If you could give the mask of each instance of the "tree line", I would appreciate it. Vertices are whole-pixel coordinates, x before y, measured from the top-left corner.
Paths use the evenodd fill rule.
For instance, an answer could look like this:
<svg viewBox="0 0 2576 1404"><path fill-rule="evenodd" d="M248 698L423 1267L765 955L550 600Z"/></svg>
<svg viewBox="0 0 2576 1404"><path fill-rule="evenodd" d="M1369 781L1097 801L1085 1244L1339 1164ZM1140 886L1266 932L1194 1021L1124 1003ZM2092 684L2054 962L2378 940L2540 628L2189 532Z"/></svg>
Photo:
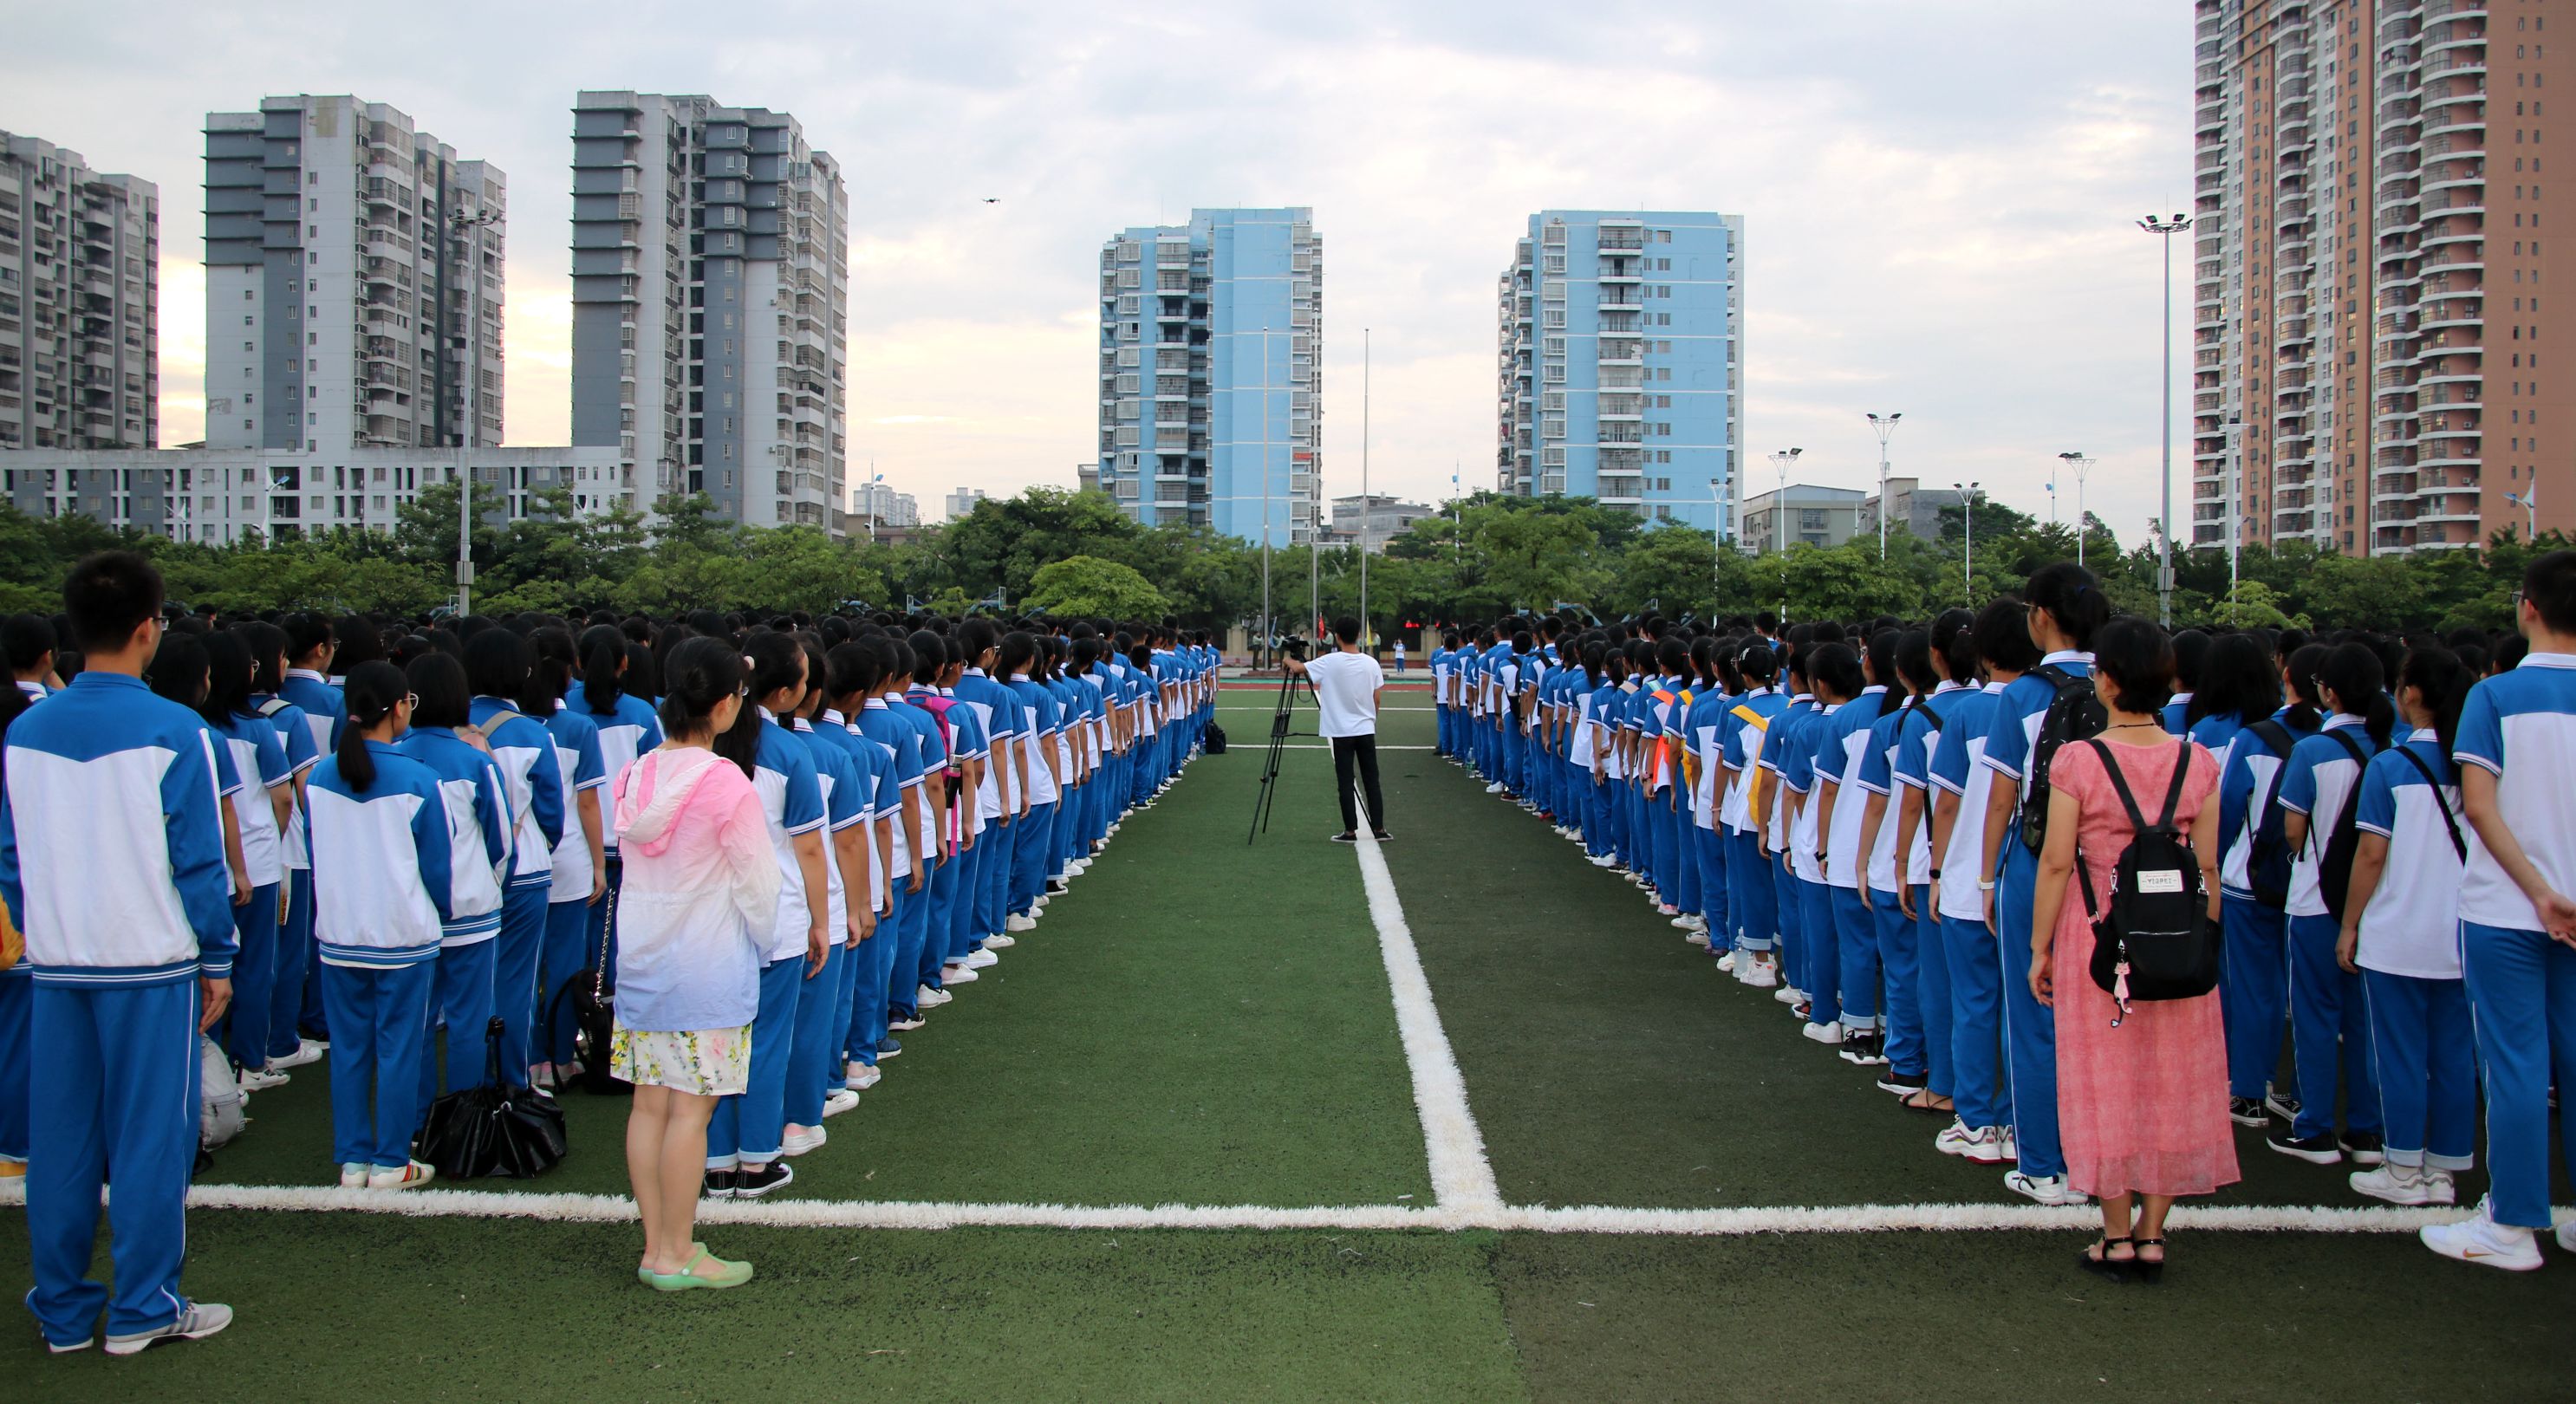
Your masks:
<svg viewBox="0 0 2576 1404"><path fill-rule="evenodd" d="M900 544L834 539L813 527L753 528L720 521L707 497L666 500L652 523L629 511L584 516L558 491L521 519L476 530L474 608L495 613L600 608L665 615L692 609L829 612L847 605L963 613L982 604L1016 612L1127 618L1170 615L1189 627L1227 627L1260 617L1265 553L1202 526L1141 526L1101 493L1035 487ZM1892 530L1882 557L1877 538L1756 555L1677 524L1652 525L1584 498L1523 499L1479 492L1416 524L1367 563L1368 614L1379 631L1575 606L1609 617L1652 611L1709 618L1774 608L1793 618L1926 617L1946 606L1983 604L2042 564L2078 555L2076 531L1982 499L1972 521L1949 508L1934 539ZM390 533L349 530L210 546L109 529L83 517L35 518L0 505L0 611L54 611L67 567L89 551L125 545L153 556L177 601L236 613L286 607L418 616L450 605L458 526L456 487L438 484L402 508ZM2556 531L2528 543L2509 530L2480 550L2353 558L2295 543L2240 551L2233 588L2223 550L2177 552L2173 615L2178 625L2415 629L2510 628L2510 591L2531 553L2570 544ZM1272 615L1295 633L1313 596L1325 618L1360 612L1361 560L1355 547L1274 548L1267 561ZM2081 551L2119 609L2152 617L2157 609L2153 544L2124 544L2088 515Z"/></svg>

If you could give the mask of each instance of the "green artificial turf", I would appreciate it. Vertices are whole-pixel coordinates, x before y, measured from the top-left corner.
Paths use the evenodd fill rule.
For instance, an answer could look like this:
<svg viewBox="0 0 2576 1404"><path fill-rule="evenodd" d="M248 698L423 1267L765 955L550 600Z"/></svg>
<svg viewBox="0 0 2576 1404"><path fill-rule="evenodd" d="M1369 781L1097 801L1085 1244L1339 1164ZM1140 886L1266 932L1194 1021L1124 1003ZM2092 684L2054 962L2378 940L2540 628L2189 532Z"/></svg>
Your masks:
<svg viewBox="0 0 2576 1404"><path fill-rule="evenodd" d="M1152 809L1130 817L1097 862L1018 944L912 1033L857 1109L829 1121L830 1144L793 1162L799 1180L782 1197L869 1200L1310 1205L1428 1203L1428 1168L1376 940L1349 851L1321 840L1336 827L1327 754L1288 754L1269 837L1245 844L1263 750L1200 758ZM290 1086L255 1095L246 1136L221 1152L205 1183L331 1184L327 1064L298 1069ZM573 1154L554 1172L535 1182L483 1181L478 1188L624 1193L623 1099L562 1093Z"/></svg>

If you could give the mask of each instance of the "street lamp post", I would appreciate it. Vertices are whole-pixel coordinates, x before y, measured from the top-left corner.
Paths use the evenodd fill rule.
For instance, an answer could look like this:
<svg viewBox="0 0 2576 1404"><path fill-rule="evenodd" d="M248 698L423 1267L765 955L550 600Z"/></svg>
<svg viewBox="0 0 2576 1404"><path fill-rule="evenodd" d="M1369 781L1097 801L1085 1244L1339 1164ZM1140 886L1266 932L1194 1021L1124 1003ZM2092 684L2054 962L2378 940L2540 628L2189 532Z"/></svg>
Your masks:
<svg viewBox="0 0 2576 1404"><path fill-rule="evenodd" d="M1887 536L1889 466L1887 450L1888 441L1902 417L1902 413L1891 413L1884 416L1873 412L1866 415L1877 435L1881 449L1879 463L1879 548L1882 561L1886 558Z"/></svg>
<svg viewBox="0 0 2576 1404"><path fill-rule="evenodd" d="M2164 528L2160 536L2158 580L2160 624L2169 630L2172 625L2173 568L2172 563L2172 361L2171 357L2172 307L2171 256L2173 236L2189 230L2193 221L2190 215L2178 212L2168 220L2149 215L2138 220L2139 228L2161 237L2164 255L2163 326L2161 352L2163 377L2161 499L2161 512Z"/></svg>
<svg viewBox="0 0 2576 1404"><path fill-rule="evenodd" d="M1723 603L1720 593L1722 586L1723 535L1718 529L1722 514L1722 497L1723 479L1712 478L1709 483L1712 493L1712 576L1713 610L1723 611Z"/></svg>
<svg viewBox="0 0 2576 1404"><path fill-rule="evenodd" d="M2078 551L2077 560L2079 567L2085 563L2085 543L2087 532L2087 517L2085 487L2087 472L2095 460L2077 451L2062 452L2058 457L2073 468L2076 475L2078 503L2076 531Z"/></svg>
<svg viewBox="0 0 2576 1404"><path fill-rule="evenodd" d="M1959 483L1954 481L1954 487L1961 495L1963 503L1963 579L1970 608L1974 608L1973 583L1973 513L1980 485L1976 482Z"/></svg>
<svg viewBox="0 0 2576 1404"><path fill-rule="evenodd" d="M2241 530L2240 486L2241 472L2241 418L2231 416L2227 426L2227 491L2226 495L2227 533L2226 540L2229 568L2229 603L2232 608L2237 603Z"/></svg>
<svg viewBox="0 0 2576 1404"><path fill-rule="evenodd" d="M450 227L467 242L463 345L465 365L462 406L463 416L457 435L457 478L460 490L458 557L455 566L458 616L470 615L470 592L473 576L470 548L473 494L470 461L471 449L478 429L476 395L479 372L480 330L479 320L480 264L483 232L500 221L499 211L483 207L472 214L452 210L447 217Z"/></svg>
<svg viewBox="0 0 2576 1404"><path fill-rule="evenodd" d="M2519 493L2507 492L2506 499L2509 503L2523 508L2526 514L2525 544L2536 542L2536 507L2534 499L2536 489L2528 489Z"/></svg>
<svg viewBox="0 0 2576 1404"><path fill-rule="evenodd" d="M1802 449L1793 447L1786 450L1772 452L1769 457L1778 472L1779 486L1773 513L1773 548L1780 556L1782 581L1782 603L1781 616L1785 621L1788 611L1788 580L1785 531L1786 495L1790 468L1802 454Z"/></svg>

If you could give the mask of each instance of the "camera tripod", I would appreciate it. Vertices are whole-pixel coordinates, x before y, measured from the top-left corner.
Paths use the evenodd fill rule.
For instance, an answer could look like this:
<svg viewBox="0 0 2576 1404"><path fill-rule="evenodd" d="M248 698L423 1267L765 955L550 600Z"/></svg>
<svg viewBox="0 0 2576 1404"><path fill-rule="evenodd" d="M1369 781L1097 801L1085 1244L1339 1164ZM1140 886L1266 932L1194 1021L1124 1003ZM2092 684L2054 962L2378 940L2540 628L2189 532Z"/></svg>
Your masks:
<svg viewBox="0 0 2576 1404"><path fill-rule="evenodd" d="M1295 704L1297 676L1283 671L1280 690L1270 732L1268 750L1258 789L1247 845L1255 841L1267 828L1284 751L1284 742L1292 733L1290 727ZM1307 687L1310 694L1313 686L1309 681Z"/></svg>

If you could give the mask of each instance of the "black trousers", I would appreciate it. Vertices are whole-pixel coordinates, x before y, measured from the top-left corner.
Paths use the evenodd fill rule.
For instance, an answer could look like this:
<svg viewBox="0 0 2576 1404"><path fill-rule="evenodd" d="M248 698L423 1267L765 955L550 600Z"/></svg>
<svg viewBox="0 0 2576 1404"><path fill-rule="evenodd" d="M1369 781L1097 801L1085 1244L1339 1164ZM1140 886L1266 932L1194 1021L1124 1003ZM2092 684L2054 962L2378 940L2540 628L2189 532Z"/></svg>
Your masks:
<svg viewBox="0 0 2576 1404"><path fill-rule="evenodd" d="M1355 832L1359 826L1353 795L1353 774L1355 765L1365 792L1371 830L1384 831L1387 825L1374 735L1332 737L1336 779L1336 790L1345 832Z"/></svg>

